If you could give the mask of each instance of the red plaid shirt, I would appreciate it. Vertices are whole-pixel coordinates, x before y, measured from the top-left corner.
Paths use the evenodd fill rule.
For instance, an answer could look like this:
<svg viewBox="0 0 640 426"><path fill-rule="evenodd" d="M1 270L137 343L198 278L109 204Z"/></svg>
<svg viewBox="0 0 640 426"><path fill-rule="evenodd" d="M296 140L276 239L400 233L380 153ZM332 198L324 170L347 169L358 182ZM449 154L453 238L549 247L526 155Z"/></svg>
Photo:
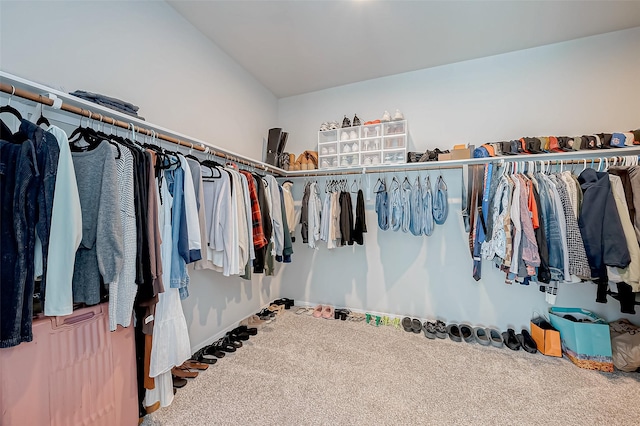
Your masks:
<svg viewBox="0 0 640 426"><path fill-rule="evenodd" d="M241 170L240 172L247 178L251 203L252 225L254 247L258 249L262 248L268 244L268 242L265 238L262 223L262 217L259 203L258 202L258 196L254 177L248 171Z"/></svg>

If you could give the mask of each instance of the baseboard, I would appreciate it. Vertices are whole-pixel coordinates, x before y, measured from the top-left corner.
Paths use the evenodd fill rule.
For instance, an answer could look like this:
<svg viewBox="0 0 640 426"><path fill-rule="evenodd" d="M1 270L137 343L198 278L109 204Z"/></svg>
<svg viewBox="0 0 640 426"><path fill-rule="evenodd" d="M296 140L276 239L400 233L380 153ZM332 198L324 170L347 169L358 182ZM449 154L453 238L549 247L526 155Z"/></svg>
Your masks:
<svg viewBox="0 0 640 426"><path fill-rule="evenodd" d="M221 330L211 337L191 347L192 354L220 339L225 336L226 333L233 329L237 327L240 322L246 318L247 316L240 318L236 321L232 322L232 324ZM272 302L268 302L262 306L255 312L258 312L268 307Z"/></svg>

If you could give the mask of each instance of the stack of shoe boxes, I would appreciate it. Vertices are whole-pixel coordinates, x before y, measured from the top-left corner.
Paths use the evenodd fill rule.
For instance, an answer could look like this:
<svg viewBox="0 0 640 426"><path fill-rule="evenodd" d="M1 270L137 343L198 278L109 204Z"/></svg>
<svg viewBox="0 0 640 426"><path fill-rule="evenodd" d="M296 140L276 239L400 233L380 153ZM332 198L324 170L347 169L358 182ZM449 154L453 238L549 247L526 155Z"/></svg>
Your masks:
<svg viewBox="0 0 640 426"><path fill-rule="evenodd" d="M406 162L407 139L407 120L394 121L322 131L318 132L318 143L319 169L361 166L368 166L384 164L398 164Z"/></svg>

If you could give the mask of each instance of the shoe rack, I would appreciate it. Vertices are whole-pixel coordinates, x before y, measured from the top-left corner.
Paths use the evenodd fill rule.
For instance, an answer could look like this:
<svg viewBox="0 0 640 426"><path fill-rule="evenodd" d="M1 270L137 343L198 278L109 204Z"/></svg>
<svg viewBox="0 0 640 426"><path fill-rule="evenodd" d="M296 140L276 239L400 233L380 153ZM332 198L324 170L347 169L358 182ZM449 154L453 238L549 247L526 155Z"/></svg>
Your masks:
<svg viewBox="0 0 640 426"><path fill-rule="evenodd" d="M406 120L401 120L322 131L318 132L318 153L319 157L318 168L323 169L340 168L386 164L400 164L406 162L408 124Z"/></svg>

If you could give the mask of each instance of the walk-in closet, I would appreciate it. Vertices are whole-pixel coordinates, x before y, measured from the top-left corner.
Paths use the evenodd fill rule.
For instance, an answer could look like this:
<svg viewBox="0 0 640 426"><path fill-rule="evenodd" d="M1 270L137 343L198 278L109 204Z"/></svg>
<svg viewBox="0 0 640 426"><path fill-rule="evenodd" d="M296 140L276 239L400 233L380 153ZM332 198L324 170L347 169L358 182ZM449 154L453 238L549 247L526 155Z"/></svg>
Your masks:
<svg viewBox="0 0 640 426"><path fill-rule="evenodd" d="M630 1L77 1L0 1L0 425L131 426L393 424L409 425L596 424L637 425L640 417L636 396L640 386L640 56L640 2Z"/></svg>

